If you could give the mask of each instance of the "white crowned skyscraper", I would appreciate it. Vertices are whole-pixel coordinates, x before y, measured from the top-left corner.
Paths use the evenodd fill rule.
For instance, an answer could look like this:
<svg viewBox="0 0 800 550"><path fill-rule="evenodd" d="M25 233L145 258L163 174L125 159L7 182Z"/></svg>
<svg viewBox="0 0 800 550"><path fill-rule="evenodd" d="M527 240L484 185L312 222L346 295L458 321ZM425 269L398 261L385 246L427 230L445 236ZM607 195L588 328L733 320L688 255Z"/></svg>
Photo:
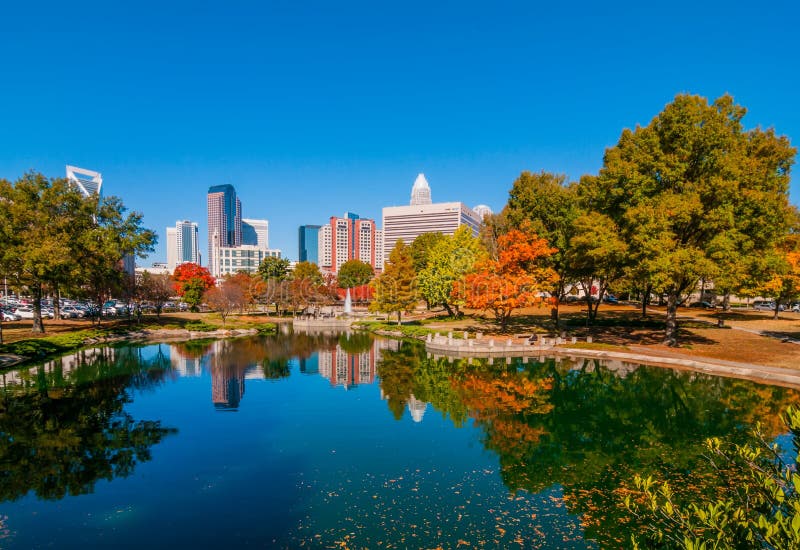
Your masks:
<svg viewBox="0 0 800 550"><path fill-rule="evenodd" d="M428 205L432 203L430 187L423 173L419 173L412 187L410 205Z"/></svg>

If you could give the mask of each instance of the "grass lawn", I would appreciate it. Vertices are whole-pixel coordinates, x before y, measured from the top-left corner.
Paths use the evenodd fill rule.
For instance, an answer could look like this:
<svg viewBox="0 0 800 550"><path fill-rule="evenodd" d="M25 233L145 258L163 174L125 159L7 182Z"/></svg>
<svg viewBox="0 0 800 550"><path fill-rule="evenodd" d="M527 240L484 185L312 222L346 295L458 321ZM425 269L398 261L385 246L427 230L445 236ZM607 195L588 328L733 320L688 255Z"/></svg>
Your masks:
<svg viewBox="0 0 800 550"><path fill-rule="evenodd" d="M104 319L99 327L90 321L81 319L57 320L44 320L45 335L36 335L31 332L32 321L3 322L3 342L7 344L23 340L54 336L84 331L100 330L106 332L123 332L142 329L181 329L209 331L223 328L221 317L216 313L175 312L162 314L160 319L153 315L143 315L140 323L126 319ZM226 318L225 329L242 329L259 328L268 323L284 322L288 320L260 314L230 315Z"/></svg>

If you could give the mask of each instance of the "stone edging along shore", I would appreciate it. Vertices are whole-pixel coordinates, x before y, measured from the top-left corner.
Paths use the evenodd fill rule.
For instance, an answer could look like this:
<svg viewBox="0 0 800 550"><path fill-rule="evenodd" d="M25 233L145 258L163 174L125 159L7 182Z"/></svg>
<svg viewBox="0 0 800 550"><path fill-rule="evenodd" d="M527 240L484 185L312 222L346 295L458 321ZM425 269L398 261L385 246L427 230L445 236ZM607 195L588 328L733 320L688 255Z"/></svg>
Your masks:
<svg viewBox="0 0 800 550"><path fill-rule="evenodd" d="M78 346L72 349L77 349L94 345L110 344L118 342L164 342L194 340L208 338L215 339L230 338L258 334L258 329L221 329L213 331L193 331L186 329L143 329L117 334L111 334L100 337L93 337L87 338ZM9 369L33 361L44 360L48 356L38 357L32 357L0 352L0 371ZM69 349L63 349L58 355L72 351Z"/></svg>
<svg viewBox="0 0 800 550"><path fill-rule="evenodd" d="M549 356L609 360L623 362L637 365L641 364L695 371L719 376L737 378L774 385L778 385L800 389L800 372L785 368L720 360L702 360L677 353L664 354L650 353L645 349L639 348L638 352L628 352L579 348L570 348L566 345L490 345L484 342L479 345L464 345L464 340L434 340L426 342L426 350L436 356L459 357L508 358L513 357L532 358Z"/></svg>

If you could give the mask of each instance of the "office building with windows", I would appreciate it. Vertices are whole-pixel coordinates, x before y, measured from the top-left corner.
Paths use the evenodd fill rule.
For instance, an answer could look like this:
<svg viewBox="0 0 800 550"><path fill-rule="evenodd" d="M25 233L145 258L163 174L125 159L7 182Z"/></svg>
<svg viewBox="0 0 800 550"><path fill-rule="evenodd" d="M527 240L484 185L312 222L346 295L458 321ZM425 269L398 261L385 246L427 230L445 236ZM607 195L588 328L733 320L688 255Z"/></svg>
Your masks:
<svg viewBox="0 0 800 550"><path fill-rule="evenodd" d="M299 227L298 236L298 241L299 245L298 252L298 261L302 262L305 261L319 265L319 235L320 225L304 225Z"/></svg>
<svg viewBox="0 0 800 550"><path fill-rule="evenodd" d="M355 259L359 260L370 265L376 270L380 270L381 266L375 259L381 256L377 254L378 232L375 221L367 218L360 218L357 214L345 213L344 217L331 217L329 223L321 227L318 231L318 264L322 270L335 274L345 262Z"/></svg>
<svg viewBox="0 0 800 550"><path fill-rule="evenodd" d="M198 242L198 224L187 220L177 221L175 227L166 227L166 234L167 258L167 269L172 273L177 266L184 263L195 263L199 265L201 261Z"/></svg>
<svg viewBox="0 0 800 550"><path fill-rule="evenodd" d="M281 251L277 249L265 249L257 246L249 245L242 245L237 247L220 247L215 250L215 255L218 259L215 265L211 266L211 274L215 277L221 277L234 274L239 272L256 273L258 268L265 258L270 257L281 258Z"/></svg>
<svg viewBox="0 0 800 550"><path fill-rule="evenodd" d="M255 246L265 249L269 249L268 238L268 231L269 225L267 220L251 219L242 218L242 239L241 244Z"/></svg>
<svg viewBox="0 0 800 550"><path fill-rule="evenodd" d="M227 184L210 187L207 195L209 264L212 264L215 242L218 247L235 247L242 244L242 227L241 204L232 185Z"/></svg>

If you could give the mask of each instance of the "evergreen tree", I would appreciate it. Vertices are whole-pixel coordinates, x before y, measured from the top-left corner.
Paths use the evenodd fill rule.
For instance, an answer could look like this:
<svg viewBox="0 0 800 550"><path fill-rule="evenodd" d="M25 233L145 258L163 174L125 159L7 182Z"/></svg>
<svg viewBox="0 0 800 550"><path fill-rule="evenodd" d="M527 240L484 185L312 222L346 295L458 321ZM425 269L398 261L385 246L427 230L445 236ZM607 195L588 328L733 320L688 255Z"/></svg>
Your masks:
<svg viewBox="0 0 800 550"><path fill-rule="evenodd" d="M390 313L397 312L397 321L400 325L402 312L411 312L418 301L417 291L415 287L415 273L410 248L404 244L402 240L398 240L390 255L383 272L379 277L373 280L372 284L375 291L375 298L370 305L370 310Z"/></svg>

